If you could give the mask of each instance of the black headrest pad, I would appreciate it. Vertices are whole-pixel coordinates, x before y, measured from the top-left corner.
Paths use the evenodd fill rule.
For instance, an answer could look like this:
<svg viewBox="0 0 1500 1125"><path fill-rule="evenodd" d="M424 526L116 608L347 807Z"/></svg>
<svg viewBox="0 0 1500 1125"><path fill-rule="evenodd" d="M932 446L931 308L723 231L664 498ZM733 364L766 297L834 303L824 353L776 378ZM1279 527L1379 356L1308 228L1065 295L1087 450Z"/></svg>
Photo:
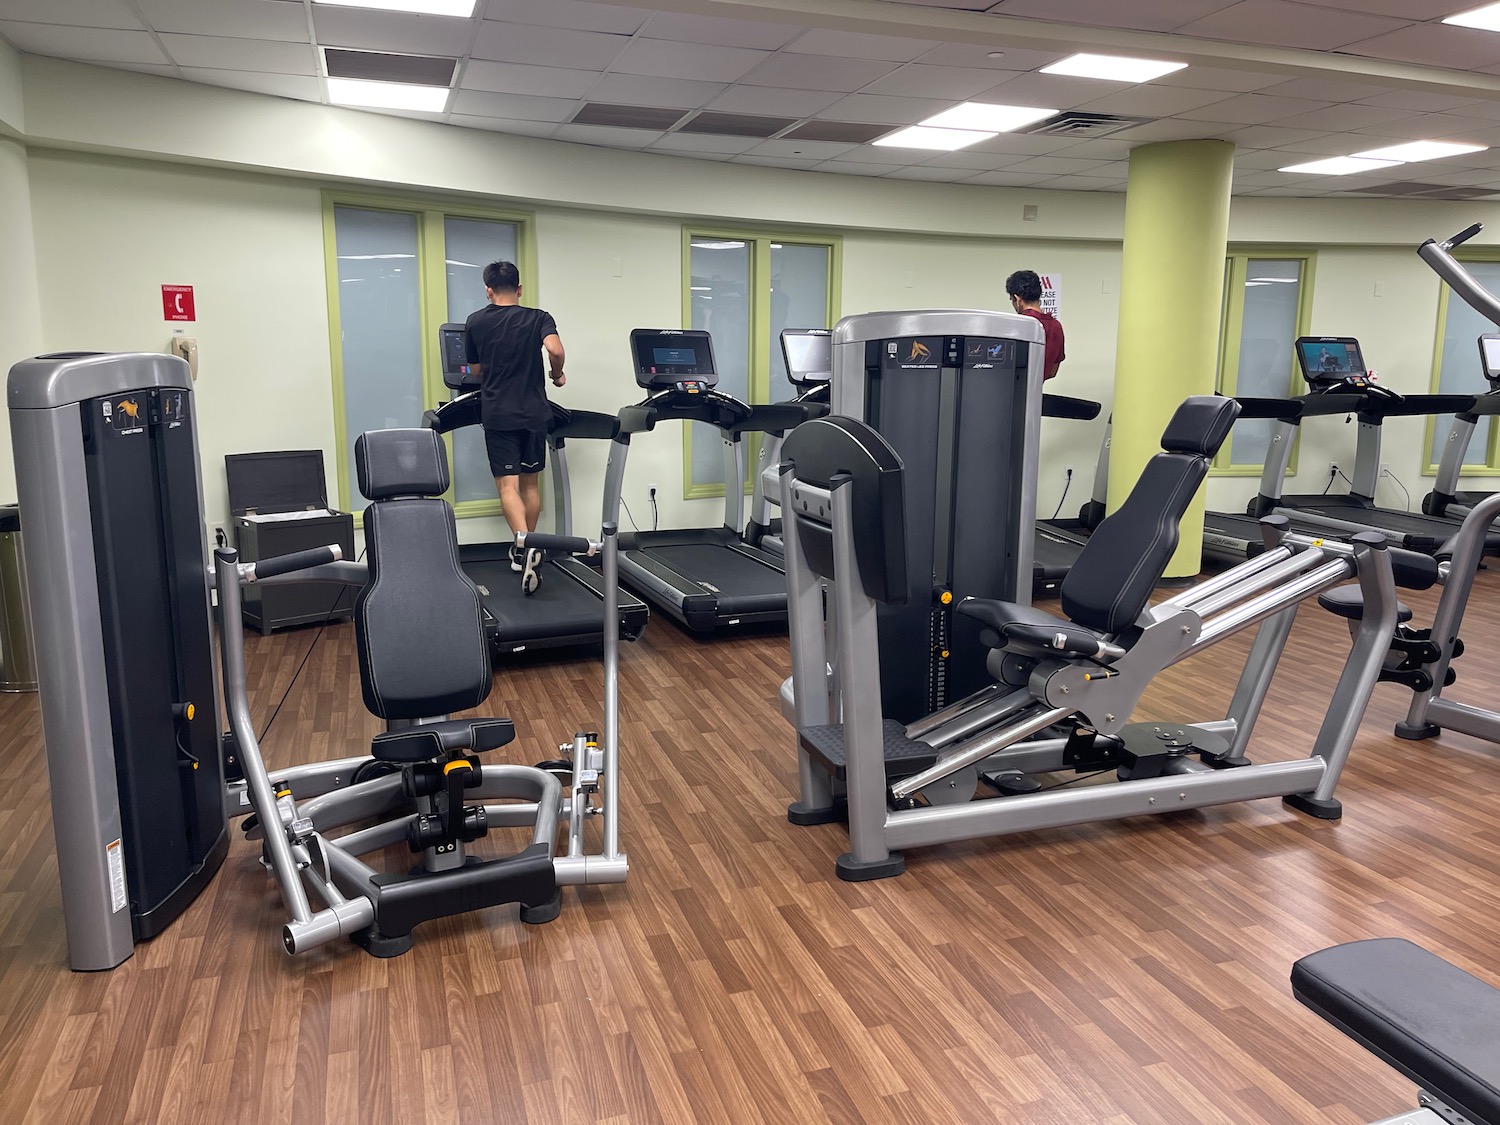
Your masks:
<svg viewBox="0 0 1500 1125"><path fill-rule="evenodd" d="M368 431L358 438L355 445L355 458L360 493L371 500L378 501L403 496L433 497L442 495L449 487L448 459L441 437L435 430L426 428L402 428Z"/></svg>
<svg viewBox="0 0 1500 1125"><path fill-rule="evenodd" d="M1178 407L1162 435L1161 444L1164 451L1196 454L1209 458L1214 457L1226 439L1234 422L1239 415L1241 407L1234 399L1220 396L1194 396L1187 399Z"/></svg>

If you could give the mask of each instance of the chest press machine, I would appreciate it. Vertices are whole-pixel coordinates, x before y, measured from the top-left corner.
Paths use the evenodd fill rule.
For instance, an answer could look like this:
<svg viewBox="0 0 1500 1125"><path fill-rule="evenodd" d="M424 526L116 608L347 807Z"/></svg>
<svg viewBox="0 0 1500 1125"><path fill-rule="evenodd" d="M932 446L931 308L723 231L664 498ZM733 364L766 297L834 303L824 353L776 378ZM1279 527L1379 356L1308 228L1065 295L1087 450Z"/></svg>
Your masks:
<svg viewBox="0 0 1500 1125"><path fill-rule="evenodd" d="M1354 535L1348 544L1292 536L1277 517L1265 521L1265 552L1153 607L1148 600L1177 544L1179 523L1239 410L1233 400L1200 396L1182 404L1125 504L1095 531L1060 590L1064 619L1019 603L970 598L959 601L958 612L980 623L992 684L928 716L904 723L883 717L878 609L904 603L908 588L903 464L888 443L866 424L839 415L803 424L785 440L782 475L800 797L787 811L793 824L819 824L847 818L852 848L835 865L841 879L862 880L898 875L905 867L898 849L1278 796L1303 813L1330 820L1342 815L1334 791L1381 667L1397 611L1395 572L1409 585L1430 585L1436 574L1432 559L1392 548L1376 533ZM1253 765L1245 751L1301 601L1355 577L1368 609L1308 757ZM1260 626L1225 719L1193 724L1128 722L1155 674L1258 622ZM1035 774L1114 772L1114 784L1043 788ZM995 796L976 800L981 779Z"/></svg>

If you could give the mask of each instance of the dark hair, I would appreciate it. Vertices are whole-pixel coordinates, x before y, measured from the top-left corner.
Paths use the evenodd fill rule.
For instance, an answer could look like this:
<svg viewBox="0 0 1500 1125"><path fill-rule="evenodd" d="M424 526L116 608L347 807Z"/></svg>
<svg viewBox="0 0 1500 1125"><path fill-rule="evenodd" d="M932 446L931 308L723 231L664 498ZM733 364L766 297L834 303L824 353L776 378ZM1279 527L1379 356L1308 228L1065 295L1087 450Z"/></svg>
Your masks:
<svg viewBox="0 0 1500 1125"><path fill-rule="evenodd" d="M1007 295L1017 297L1028 304L1041 301L1043 289L1039 275L1033 271L1023 270L1012 273L1007 279L1005 285Z"/></svg>
<svg viewBox="0 0 1500 1125"><path fill-rule="evenodd" d="M487 265L483 271L483 280L486 287L494 292L516 292L520 285L520 275L516 265L507 261L495 261Z"/></svg>

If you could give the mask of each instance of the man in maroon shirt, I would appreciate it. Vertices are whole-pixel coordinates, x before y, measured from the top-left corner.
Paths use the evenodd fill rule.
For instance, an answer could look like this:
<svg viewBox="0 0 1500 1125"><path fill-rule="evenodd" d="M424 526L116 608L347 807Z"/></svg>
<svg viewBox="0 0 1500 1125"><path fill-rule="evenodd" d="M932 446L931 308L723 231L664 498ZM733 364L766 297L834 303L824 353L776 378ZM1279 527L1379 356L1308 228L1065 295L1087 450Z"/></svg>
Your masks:
<svg viewBox="0 0 1500 1125"><path fill-rule="evenodd" d="M1045 380L1050 380L1055 376L1062 361L1066 358L1064 332L1061 322L1054 316L1041 310L1042 284L1038 274L1027 269L1011 274L1006 281L1006 291L1015 312L1035 318L1041 322L1045 333L1045 343L1043 371Z"/></svg>

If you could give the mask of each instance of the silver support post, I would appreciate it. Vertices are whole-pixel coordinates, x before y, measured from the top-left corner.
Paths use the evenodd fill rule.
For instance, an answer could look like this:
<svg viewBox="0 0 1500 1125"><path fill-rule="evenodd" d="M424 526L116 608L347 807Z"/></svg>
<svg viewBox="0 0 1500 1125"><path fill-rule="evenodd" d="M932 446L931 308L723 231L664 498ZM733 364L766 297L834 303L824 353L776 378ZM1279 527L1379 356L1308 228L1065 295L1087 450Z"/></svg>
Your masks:
<svg viewBox="0 0 1500 1125"><path fill-rule="evenodd" d="M1227 758L1236 761L1247 761L1248 743L1295 621L1298 605L1294 604L1260 623L1226 716L1236 725Z"/></svg>
<svg viewBox="0 0 1500 1125"><path fill-rule="evenodd" d="M559 440L553 449L553 457L549 472L553 504L554 530L557 535L572 536L573 517L569 470L565 445Z"/></svg>
<svg viewBox="0 0 1500 1125"><path fill-rule="evenodd" d="M624 861L620 846L619 801L619 637L618 525L612 519L603 523L602 534L604 545L602 564L604 587L604 726L603 732L604 778L602 801L604 857L607 861ZM580 799L575 791L574 800Z"/></svg>
<svg viewBox="0 0 1500 1125"><path fill-rule="evenodd" d="M1379 464L1381 448L1382 428L1379 423L1359 421L1355 464L1350 489L1351 495L1373 500L1378 483L1380 470Z"/></svg>
<svg viewBox="0 0 1500 1125"><path fill-rule="evenodd" d="M1279 501L1283 493L1285 477L1288 470L1298 428L1297 422L1289 420L1278 420L1273 424L1268 455L1264 466L1259 495L1274 501Z"/></svg>
<svg viewBox="0 0 1500 1125"><path fill-rule="evenodd" d="M1351 562L1343 558L1335 558L1282 588L1262 594L1204 623L1196 643L1178 657L1179 661L1232 634L1301 601L1311 595L1332 586L1350 576Z"/></svg>
<svg viewBox="0 0 1500 1125"><path fill-rule="evenodd" d="M744 495L745 473L742 435L721 432L722 443L723 472L725 483L725 527L742 534L744 527Z"/></svg>
<svg viewBox="0 0 1500 1125"><path fill-rule="evenodd" d="M1451 423L1432 490L1440 496L1455 496L1458 490L1465 458L1477 425L1477 416L1459 413Z"/></svg>
<svg viewBox="0 0 1500 1125"><path fill-rule="evenodd" d="M601 524L614 524L618 527L622 501L623 482L629 451L629 435L621 434L612 441L607 463L602 510Z"/></svg>
<svg viewBox="0 0 1500 1125"><path fill-rule="evenodd" d="M832 808L832 777L803 747L795 731L828 724L837 720L829 669L828 624L825 620L825 600L822 582L810 569L803 555L799 526L805 517L792 496L793 473L789 470L779 477L780 503L783 515L783 557L788 586L788 611L792 672L793 720L799 779L799 799L789 811L793 817ZM825 513L832 502L828 492L799 484L798 490L804 497L819 496Z"/></svg>

